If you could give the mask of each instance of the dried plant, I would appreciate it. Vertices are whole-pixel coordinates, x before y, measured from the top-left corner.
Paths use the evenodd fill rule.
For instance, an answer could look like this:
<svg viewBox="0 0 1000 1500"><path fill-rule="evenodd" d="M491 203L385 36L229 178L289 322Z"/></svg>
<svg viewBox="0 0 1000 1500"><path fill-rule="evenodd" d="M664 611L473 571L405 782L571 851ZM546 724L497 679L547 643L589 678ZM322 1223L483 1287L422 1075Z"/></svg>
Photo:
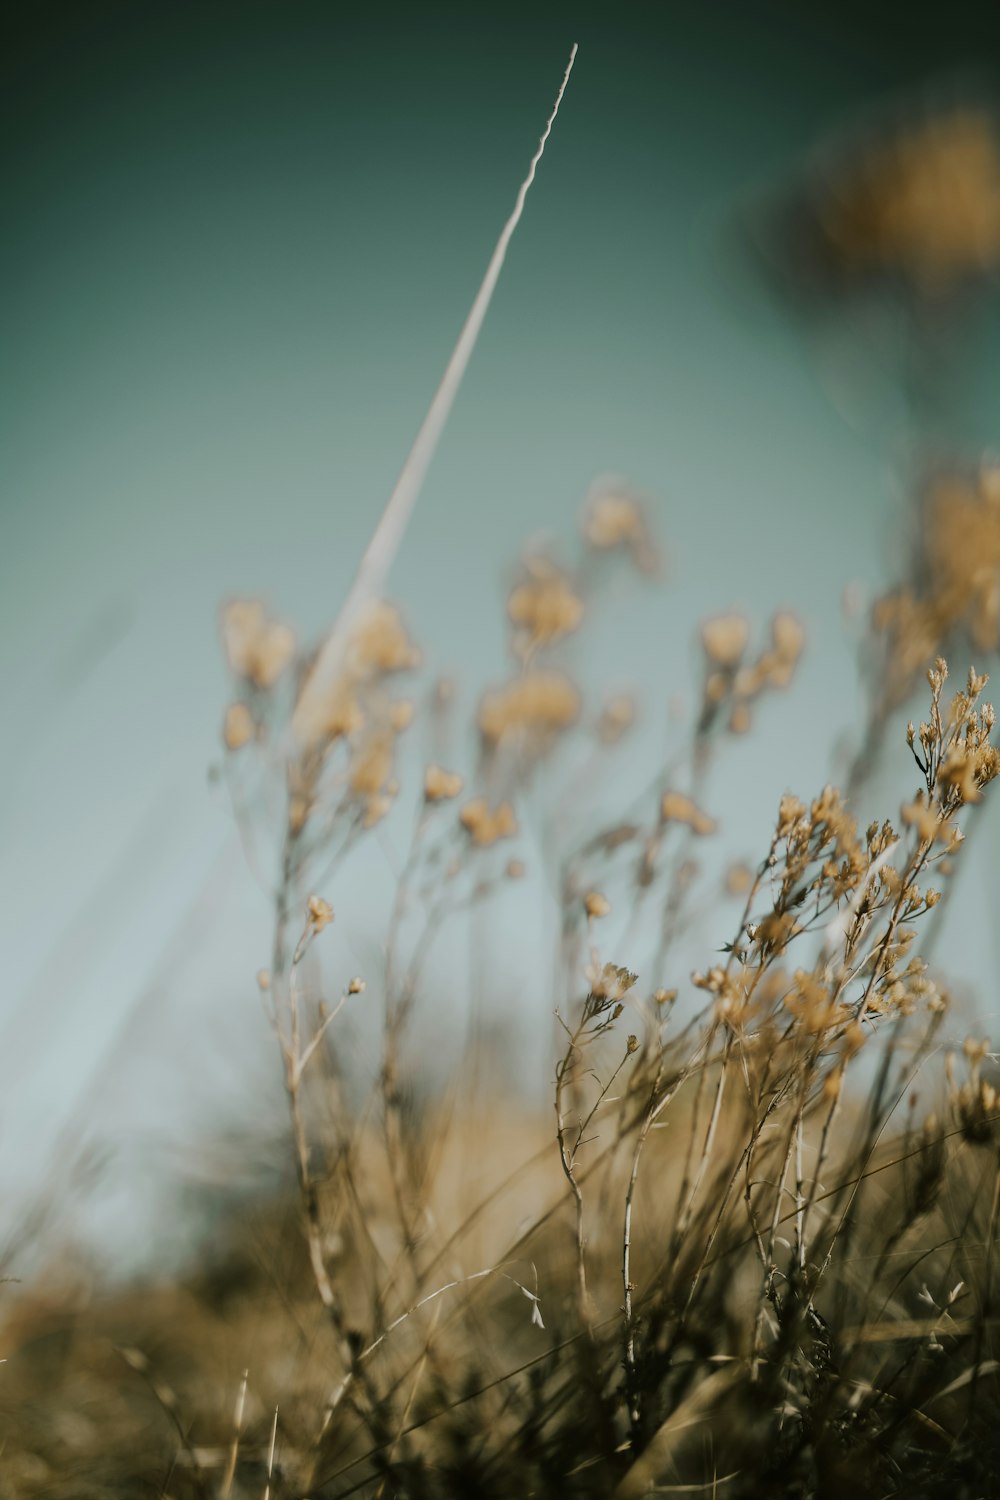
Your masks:
<svg viewBox="0 0 1000 1500"><path fill-rule="evenodd" d="M232 601L222 612L222 642L234 686L221 737L236 818L274 896L271 956L256 981L275 1039L290 1124L289 1184L222 1224L185 1282L105 1295L68 1314L65 1289L12 1294L6 1324L7 1427L0 1495L447 1496L985 1496L996 1489L1000 1394L994 1266L1000 1197L997 1072L989 1040L957 1031L944 977L920 953L931 913L950 900L965 841L1000 770L986 676L972 669L950 693L944 649L997 647L997 567L994 471L933 488L912 573L874 612L869 720L845 788L782 796L756 864L735 861L712 809L712 767L768 714L768 694L791 688L807 645L802 622L781 609L756 648L751 621L725 611L702 619L691 734L639 784L617 770L637 704L571 670L608 567L651 575L656 554L648 512L626 486L598 486L583 505L576 563L528 554L506 600L511 674L465 707L466 739L443 732L452 690L430 679L401 612L381 596L390 545L325 643L310 652L257 601ZM522 1053L548 1046L549 1094L540 1099L514 1068L489 1067L488 1038L473 1033L442 1085L415 1045L440 986L432 961L447 929L505 899L521 880L551 919L551 947L531 949L556 1024L519 1038ZM411 819L377 968L361 977L342 966L337 891L360 847ZM860 828L856 793L880 755L908 783L905 797ZM353 1014L376 1016L381 1042L373 1065L344 1031ZM927 717L888 733L923 672ZM432 726L433 758L410 748L421 721ZM506 926L504 945L530 941Z"/></svg>

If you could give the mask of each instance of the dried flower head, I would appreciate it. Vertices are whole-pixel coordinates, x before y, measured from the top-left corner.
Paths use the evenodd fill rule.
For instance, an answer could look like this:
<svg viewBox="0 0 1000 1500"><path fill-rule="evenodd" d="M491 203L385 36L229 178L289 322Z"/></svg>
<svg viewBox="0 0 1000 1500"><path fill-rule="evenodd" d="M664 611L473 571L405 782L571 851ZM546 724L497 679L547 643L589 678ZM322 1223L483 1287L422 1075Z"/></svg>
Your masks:
<svg viewBox="0 0 1000 1500"><path fill-rule="evenodd" d="M901 821L906 826L915 828L920 842L931 842L938 838L944 839L950 835L951 830L950 825L943 821L939 809L929 802L924 792L920 790L912 802L903 805L901 809Z"/></svg>
<svg viewBox="0 0 1000 1500"><path fill-rule="evenodd" d="M703 812L690 797L675 791L666 791L661 800L661 817L664 822L676 822L688 825L696 835L706 836L715 832L717 828L716 821Z"/></svg>
<svg viewBox="0 0 1000 1500"><path fill-rule="evenodd" d="M741 615L730 614L713 617L703 623L701 634L707 667L702 692L699 734L706 737L728 709L726 721L730 734L746 734L752 725L752 704L765 690L786 688L791 681L804 643L804 631L796 617L784 610L773 617L771 623L772 646L764 650L752 661L745 660L749 640L749 625Z"/></svg>
<svg viewBox="0 0 1000 1500"><path fill-rule="evenodd" d="M256 728L253 717L248 707L242 703L233 703L226 711L223 727L223 739L227 750L234 752L242 748L255 738Z"/></svg>
<svg viewBox="0 0 1000 1500"><path fill-rule="evenodd" d="M528 672L500 688L486 694L481 702L478 722L483 739L495 745L507 737L520 736L527 750L537 753L548 747L554 735L570 727L578 717L580 702L579 695L573 683L562 674L548 671Z"/></svg>
<svg viewBox="0 0 1000 1500"><path fill-rule="evenodd" d="M334 914L332 908L326 900L313 894L309 899L307 905L307 911L309 923L316 933L320 932L333 921Z"/></svg>
<svg viewBox="0 0 1000 1500"><path fill-rule="evenodd" d="M771 624L772 640L775 654L783 662L794 665L800 657L805 645L805 629L796 616L786 611L780 611L772 619Z"/></svg>
<svg viewBox="0 0 1000 1500"><path fill-rule="evenodd" d="M223 608L221 625L224 649L229 667L237 675L261 689L271 688L293 656L295 649L295 636L288 624L269 618L260 600L238 599L230 602Z"/></svg>
<svg viewBox="0 0 1000 1500"><path fill-rule="evenodd" d="M786 838L791 836L804 822L806 815L806 806L798 799L790 794L786 794L782 797L779 807L778 832L779 837Z"/></svg>
<svg viewBox="0 0 1000 1500"><path fill-rule="evenodd" d="M391 732L384 731L373 734L357 746L348 770L349 785L352 793L359 797L371 797L383 791L392 776L393 764L394 742Z"/></svg>
<svg viewBox="0 0 1000 1500"><path fill-rule="evenodd" d="M436 764L428 765L425 775L424 792L425 801L433 803L457 797L461 793L463 782L459 774L446 771Z"/></svg>
<svg viewBox="0 0 1000 1500"><path fill-rule="evenodd" d="M990 1052L990 1038L977 1038L969 1036L964 1040L962 1050L965 1057L973 1070L979 1068Z"/></svg>
<svg viewBox="0 0 1000 1500"><path fill-rule="evenodd" d="M987 460L973 474L946 470L935 475L926 486L921 510L917 549L909 582L878 600L873 609L873 626L885 639L888 656L884 672L884 689L889 706L905 698L917 674L956 637L966 634L977 650L995 651L1000 645L1000 464Z"/></svg>
<svg viewBox="0 0 1000 1500"><path fill-rule="evenodd" d="M590 546L597 551L608 551L620 548L628 550L637 568L646 574L655 571L658 561L656 549L652 539L644 509L640 501L621 487L607 487L602 485L592 492L585 508L582 523L583 535Z"/></svg>
<svg viewBox="0 0 1000 1500"><path fill-rule="evenodd" d="M370 605L353 635L349 654L352 670L360 676L385 675L416 668L420 662L420 654L411 641L397 609L387 601L377 600Z"/></svg>
<svg viewBox="0 0 1000 1500"><path fill-rule="evenodd" d="M799 968L795 971L793 988L785 996L785 1006L797 1019L806 1032L813 1034L825 1033L844 1019L845 1010L836 994L831 991L830 987L814 974Z"/></svg>
<svg viewBox="0 0 1000 1500"><path fill-rule="evenodd" d="M707 619L701 627L701 640L707 658L714 666L731 670L736 668L742 659L749 641L749 625L745 618L736 614L726 614Z"/></svg>
<svg viewBox="0 0 1000 1500"><path fill-rule="evenodd" d="M595 889L587 892L584 898L584 905L587 917L591 920L602 918L610 913L611 905L607 898Z"/></svg>
<svg viewBox="0 0 1000 1500"><path fill-rule="evenodd" d="M515 628L515 651L524 659L535 650L549 645L578 628L584 613L583 602L564 573L544 557L535 556L527 559L525 566L527 577L512 590L508 600L508 615Z"/></svg>
<svg viewBox="0 0 1000 1500"><path fill-rule="evenodd" d="M342 738L348 738L357 733L365 726L365 716L358 699L356 685L347 678L341 678L323 705L319 733L320 737L332 742Z"/></svg>
<svg viewBox="0 0 1000 1500"><path fill-rule="evenodd" d="M620 1003L637 982L638 975L625 967L606 962L602 967L595 959L587 968L586 975L590 988L588 998L588 1006L592 1014L602 1011Z"/></svg>
<svg viewBox="0 0 1000 1500"><path fill-rule="evenodd" d="M505 801L491 809L485 798L477 798L465 804L460 812L460 821L476 845L486 847L503 838L512 837L517 831L516 819L511 805Z"/></svg>

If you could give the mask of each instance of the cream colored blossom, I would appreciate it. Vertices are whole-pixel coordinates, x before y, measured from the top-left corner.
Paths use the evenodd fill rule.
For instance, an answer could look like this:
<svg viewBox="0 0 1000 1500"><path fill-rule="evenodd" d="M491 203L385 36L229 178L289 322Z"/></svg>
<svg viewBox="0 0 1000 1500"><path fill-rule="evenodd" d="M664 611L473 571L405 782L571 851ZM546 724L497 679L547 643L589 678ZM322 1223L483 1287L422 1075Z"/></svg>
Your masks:
<svg viewBox="0 0 1000 1500"><path fill-rule="evenodd" d="M771 622L772 640L775 652L782 661L793 664L798 661L804 648L806 631L796 616L786 611L781 611L774 616Z"/></svg>
<svg viewBox="0 0 1000 1500"><path fill-rule="evenodd" d="M584 906L588 919L592 920L601 918L609 914L611 910L611 904L603 894L595 890L591 890L584 896Z"/></svg>
<svg viewBox="0 0 1000 1500"><path fill-rule="evenodd" d="M234 752L242 748L253 740L256 730L253 718L247 706L242 703L233 703L226 711L223 728L223 739L227 749Z"/></svg>
<svg viewBox="0 0 1000 1500"><path fill-rule="evenodd" d="M485 798L477 798L465 804L460 812L460 821L476 845L486 847L503 838L512 837L518 830L513 808L506 800L491 809Z"/></svg>
<svg viewBox="0 0 1000 1500"><path fill-rule="evenodd" d="M349 652L352 668L362 675L376 674L382 675L413 669L419 665L421 655L411 641L397 609L387 601L377 600L370 605L352 638Z"/></svg>
<svg viewBox="0 0 1000 1500"><path fill-rule="evenodd" d="M737 614L727 614L710 618L703 623L701 630L702 644L709 661L718 667L731 670L738 666L746 650L749 638L749 625L745 618Z"/></svg>
<svg viewBox="0 0 1000 1500"><path fill-rule="evenodd" d="M717 822L702 811L690 797L675 791L666 791L661 800L661 816L664 822L678 822L688 825L698 836L706 836L716 832Z"/></svg>
<svg viewBox="0 0 1000 1500"><path fill-rule="evenodd" d="M428 765L425 775L424 795L426 802L435 802L451 799L459 795L462 789L463 781L459 774L446 771L436 764Z"/></svg>
<svg viewBox="0 0 1000 1500"><path fill-rule="evenodd" d="M313 894L309 899L307 905L307 911L310 924L316 932L321 931L333 921L334 914L332 908L326 900Z"/></svg>
<svg viewBox="0 0 1000 1500"><path fill-rule="evenodd" d="M495 744L510 735L523 734L538 748L543 747L553 735L569 727L577 718L580 703L579 694L570 680L562 674L548 671L528 672L500 688L487 693L481 701L479 713L479 728L484 739Z"/></svg>
<svg viewBox="0 0 1000 1500"><path fill-rule="evenodd" d="M351 791L357 796L370 797L383 791L392 775L394 743L391 733L385 732L373 736L357 747L349 768L348 777Z"/></svg>
<svg viewBox="0 0 1000 1500"><path fill-rule="evenodd" d="M222 611L222 632L224 649L230 669L237 675L264 689L272 687L293 656L295 649L295 634L287 624L268 617L262 603L258 600L238 599L227 604Z"/></svg>
<svg viewBox="0 0 1000 1500"><path fill-rule="evenodd" d="M529 559L526 565L528 576L512 590L508 600L508 615L516 630L515 641L519 654L523 656L536 649L549 645L578 628L584 613L583 602L572 586L567 576L546 559L538 557Z"/></svg>
<svg viewBox="0 0 1000 1500"><path fill-rule="evenodd" d="M654 572L657 566L657 555L643 506L637 498L620 488L603 487L592 494L585 508L582 523L583 534L589 545L597 551L608 551L620 548L627 549L639 571Z"/></svg>

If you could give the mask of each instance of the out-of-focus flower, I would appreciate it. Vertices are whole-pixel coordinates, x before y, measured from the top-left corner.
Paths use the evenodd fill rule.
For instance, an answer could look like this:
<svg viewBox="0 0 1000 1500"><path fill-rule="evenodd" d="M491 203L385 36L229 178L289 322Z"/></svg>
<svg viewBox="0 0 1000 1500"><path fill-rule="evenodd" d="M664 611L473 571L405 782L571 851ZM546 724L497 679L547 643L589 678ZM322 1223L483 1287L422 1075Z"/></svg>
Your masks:
<svg viewBox="0 0 1000 1500"><path fill-rule="evenodd" d="M584 905L587 917L591 920L602 918L611 912L611 904L603 894L595 890L591 890L584 896Z"/></svg>
<svg viewBox="0 0 1000 1500"><path fill-rule="evenodd" d="M428 766L425 775L424 795L427 802L435 802L451 799L459 795L463 786L462 778L459 774L446 771L434 764Z"/></svg>
<svg viewBox="0 0 1000 1500"><path fill-rule="evenodd" d="M481 703L479 713L479 727L484 740L496 746L504 738L517 734L523 735L528 750L539 751L545 748L556 733L569 727L575 720L579 711L579 694L570 679L560 673L538 671L526 673L500 688L486 694Z"/></svg>
<svg viewBox="0 0 1000 1500"><path fill-rule="evenodd" d="M413 669L420 664L420 654L410 639L398 610L387 601L379 600L370 604L352 637L349 653L352 669L360 675L383 675Z"/></svg>
<svg viewBox="0 0 1000 1500"><path fill-rule="evenodd" d="M772 639L775 653L782 662L794 666L797 662L804 648L805 640L805 631L803 625L796 616L787 611L779 611L771 620Z"/></svg>
<svg viewBox="0 0 1000 1500"><path fill-rule="evenodd" d="M333 921L334 914L332 908L326 900L313 894L309 899L307 905L307 913L310 924L317 933L322 930Z"/></svg>
<svg viewBox="0 0 1000 1500"><path fill-rule="evenodd" d="M745 895L751 888L754 877L753 872L747 864L738 861L727 868L725 879L725 887L727 894L732 896Z"/></svg>
<svg viewBox="0 0 1000 1500"><path fill-rule="evenodd" d="M602 482L591 493L584 508L582 527L584 538L595 551L608 551L623 548L628 551L637 568L644 573L655 572L659 560L642 503L623 486Z"/></svg>
<svg viewBox="0 0 1000 1500"><path fill-rule="evenodd" d="M460 811L460 821L476 845L486 847L503 838L512 837L517 831L517 824L513 809L509 803L504 801L491 809L485 798L479 798L466 803Z"/></svg>
<svg viewBox="0 0 1000 1500"><path fill-rule="evenodd" d="M271 688L294 655L295 637L291 627L283 622L269 618L261 601L249 599L236 599L223 607L221 624L224 649L229 667L238 676L263 689Z"/></svg>
<svg viewBox="0 0 1000 1500"><path fill-rule="evenodd" d="M223 739L227 749L234 752L242 748L253 740L256 730L255 723L248 707L242 703L234 703L228 708L225 715L223 727Z"/></svg>
<svg viewBox="0 0 1000 1500"><path fill-rule="evenodd" d="M382 791L392 775L394 742L390 732L373 735L359 745L352 759L348 774L351 791L361 797L370 797Z"/></svg>
<svg viewBox="0 0 1000 1500"><path fill-rule="evenodd" d="M526 562L527 577L512 590L508 600L508 615L516 630L514 647L522 658L535 650L550 645L578 627L583 617L583 601L575 591L568 577L544 557L531 557Z"/></svg>
<svg viewBox="0 0 1000 1500"><path fill-rule="evenodd" d="M749 625L745 618L736 614L726 614L706 620L701 627L701 637L703 648L710 662L723 669L733 669L739 664L746 650L749 638Z"/></svg>
<svg viewBox="0 0 1000 1500"><path fill-rule="evenodd" d="M959 635L966 634L977 651L995 651L1000 645L1000 464L988 460L972 473L948 471L933 476L925 488L915 557L908 582L875 602L872 622L887 642L888 657L884 674L886 692L893 702L901 701L913 686L914 678Z"/></svg>
<svg viewBox="0 0 1000 1500"><path fill-rule="evenodd" d="M716 821L703 812L691 798L675 791L667 791L663 796L661 802L661 816L664 822L678 822L688 825L698 836L706 836L715 832L717 827Z"/></svg>

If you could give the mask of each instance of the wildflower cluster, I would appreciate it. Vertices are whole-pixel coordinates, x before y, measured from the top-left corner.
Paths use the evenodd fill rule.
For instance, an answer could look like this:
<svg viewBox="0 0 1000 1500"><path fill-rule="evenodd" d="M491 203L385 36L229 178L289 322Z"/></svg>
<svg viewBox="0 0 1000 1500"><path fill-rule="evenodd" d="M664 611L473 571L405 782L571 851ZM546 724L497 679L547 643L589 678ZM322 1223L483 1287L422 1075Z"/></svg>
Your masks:
<svg viewBox="0 0 1000 1500"><path fill-rule="evenodd" d="M958 849L962 836L953 819L965 802L975 800L1000 768L1000 756L988 739L995 719L991 705L978 705L986 679L970 672L966 688L955 695L946 714L940 705L947 668L940 660L930 673L931 715L918 734L911 727L907 736L926 785L902 810L902 824L913 831L909 844L888 821L871 823L862 839L835 789L828 787L809 807L789 795L782 800L766 872L772 894L771 908L760 918L747 920L727 966L696 977L695 983L719 996L719 1013L729 1025L744 1028L761 1014L762 1000L777 999L805 1033L840 1037L850 1053L859 1050L863 1038L855 1027L880 1014L907 1015L923 1004L932 1013L944 1004L921 959L909 955L916 936L914 921L939 903L939 892L918 882L926 872ZM820 937L820 950L812 968L798 967L787 986L774 971L762 991L763 973L795 943L799 948L810 932ZM918 738L923 754L912 748Z"/></svg>
<svg viewBox="0 0 1000 1500"><path fill-rule="evenodd" d="M1000 465L986 460L974 473L946 472L936 475L927 485L920 516L916 555L910 581L881 598L874 607L873 623L883 640L887 659L882 673L893 704L905 698L916 675L958 637L967 637L978 651L992 653L1000 647Z"/></svg>
<svg viewBox="0 0 1000 1500"><path fill-rule="evenodd" d="M249 599L237 599L228 603L221 612L222 641L227 664L236 679L241 696L226 709L223 728L223 740L228 751L235 752L249 744L261 733L267 697L293 659L295 652L295 637L290 625L269 616L261 601Z"/></svg>
<svg viewBox="0 0 1000 1500"><path fill-rule="evenodd" d="M938 903L964 836L959 823L1000 771L993 708L981 700L987 679L974 671L947 702L945 660L931 667L928 719L905 734L921 782L896 818L859 827L850 801L831 784L811 800L782 796L766 856L755 866L729 865L725 889L743 903L738 927L709 964L690 973L688 1016L677 1033L679 949L697 880L696 853L719 828L704 804L715 737L743 731L763 694L789 686L804 650L804 628L791 613L775 614L765 644L754 652L748 622L737 614L713 615L701 625L702 697L689 748L657 772L630 810L559 857L559 969L554 1094L556 1147L569 1207L575 1318L594 1360L600 1411L628 1433L624 1450L638 1466L660 1422L677 1405L692 1347L747 1368L750 1385L779 1381L783 1411L809 1414L819 1379L835 1365L830 1303L848 1284L833 1251L852 1234L849 1189L866 1172L901 1090L907 1090L950 1006L915 945L921 921ZM441 718L452 696L438 688L430 699L437 754L423 769L413 837L398 885L384 958L384 1048L373 1095L395 1225L379 1229L408 1281L413 1308L435 1297L432 1215L421 1195L423 1147L409 1126L403 1037L418 997L428 951L446 919L525 873L524 861L495 849L521 834L521 798L530 779L544 777L584 717L581 690L554 657L586 625L586 562L575 574L532 556L506 602L516 673L480 698L473 721L481 757L472 777L451 769ZM305 955L334 917L324 897L302 895L302 850L329 847L339 820L360 833L384 814L396 793L396 743L414 717L412 703L389 690L419 659L397 611L380 603L350 637L337 686L285 762L290 824L272 967L258 980L281 1040L312 1279L338 1340L350 1350L343 1289L329 1245L356 1210L349 1120L338 1141L338 1176L327 1185L314 1166L304 1082L337 1014L367 987L359 975L348 980L335 1007L319 1001L310 1033ZM947 1117L970 1148L993 1139L998 1100L987 1042L968 1041L964 1079L948 1061ZM928 1114L912 1148L916 1163L900 1196L909 1217L880 1250L887 1257L909 1226L939 1213L946 1152L940 1116ZM891 1039L854 1157L845 1154L833 1124L850 1106L851 1084L877 1035ZM585 538L595 552L634 546L645 533L630 500L605 494L585 515ZM615 695L591 721L590 765L601 764L635 719L632 699ZM261 740L273 664L260 641L241 656L254 741ZM633 967L605 960L596 939L627 947L653 901L655 947ZM725 1339L726 1257L738 1251L742 1258L738 1357ZM905 1025L922 1033L888 1088L889 1059ZM361 1412L370 1398L349 1356L331 1411L352 1381ZM635 883L620 902L612 862L624 850ZM652 1226L644 1250L633 1238L633 1215L640 1200ZM947 1299L934 1303L929 1339L941 1347ZM538 1293L511 1278L533 1304L532 1332L545 1334ZM289 960L282 931L299 913L304 925ZM622 1279L609 1297L609 1225ZM425 913L423 930L407 947L411 912ZM302 662L295 678L300 702L312 665ZM659 1187L641 1199L644 1176L656 1167ZM381 1344L382 1306L373 1315L372 1350ZM555 1204L529 1235L558 1217Z"/></svg>
<svg viewBox="0 0 1000 1500"><path fill-rule="evenodd" d="M799 620L787 611L776 613L771 622L771 643L752 661L745 661L750 635L748 622L741 615L731 614L712 617L702 624L701 634L705 665L699 732L706 736L716 723L724 720L730 733L745 733L752 724L752 705L765 690L786 688L790 683L805 644L805 632Z"/></svg>
<svg viewBox="0 0 1000 1500"><path fill-rule="evenodd" d="M474 844L486 848L501 839L512 837L517 831L517 822L512 806L504 800L492 808L485 798L476 798L464 804L460 812L460 821Z"/></svg>
<svg viewBox="0 0 1000 1500"><path fill-rule="evenodd" d="M586 542L597 553L625 550L640 572L652 573L658 565L658 554L641 501L621 485L602 483L593 488L584 511L581 528Z"/></svg>
<svg viewBox="0 0 1000 1500"><path fill-rule="evenodd" d="M479 708L478 725L485 747L496 748L502 744L513 744L527 759L536 758L550 749L559 733L571 727L579 715L580 695L571 680L562 673L537 670L528 672L512 680L508 684L485 695Z"/></svg>
<svg viewBox="0 0 1000 1500"><path fill-rule="evenodd" d="M577 629L583 618L584 602L566 575L544 556L534 555L525 560L525 579L515 586L508 599L508 616L514 628L513 650L520 659L526 660L539 649L552 644Z"/></svg>

